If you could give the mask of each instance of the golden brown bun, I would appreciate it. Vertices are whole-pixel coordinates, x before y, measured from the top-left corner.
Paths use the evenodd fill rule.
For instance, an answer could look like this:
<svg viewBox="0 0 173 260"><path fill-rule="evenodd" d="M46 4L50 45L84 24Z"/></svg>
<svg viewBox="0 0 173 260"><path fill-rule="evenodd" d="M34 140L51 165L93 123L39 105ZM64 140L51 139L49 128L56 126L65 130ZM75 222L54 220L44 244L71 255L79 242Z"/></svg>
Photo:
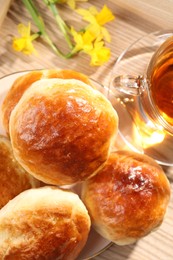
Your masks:
<svg viewBox="0 0 173 260"><path fill-rule="evenodd" d="M75 71L69 70L57 70L53 69L51 70L43 70L33 71L21 76L15 80L6 97L2 105L2 121L7 134L9 134L9 120L11 113L11 112L22 96L26 89L27 89L36 81L41 79L50 78L72 79L77 79L82 81L87 84L90 84L88 77L81 73Z"/></svg>
<svg viewBox="0 0 173 260"><path fill-rule="evenodd" d="M111 145L118 129L118 119L117 114L110 103L103 94L79 80L45 79L36 82L26 91L12 112L10 119L10 135L14 154L19 163L30 173L45 183L61 185L70 184L82 181L94 175L107 159Z"/></svg>
<svg viewBox="0 0 173 260"><path fill-rule="evenodd" d="M1 209L0 214L0 259L19 260L27 260L42 259L53 260L57 259L62 260L72 260L76 258L84 246L86 242L90 228L90 218L84 205L77 195L69 191L61 190L54 187L42 187L44 188L32 189L23 192L8 203L5 207Z"/></svg>
<svg viewBox="0 0 173 260"><path fill-rule="evenodd" d="M119 152L112 153L104 167L98 174L83 184L82 198L88 210L92 223L97 231L104 237L120 245L129 244L146 235L152 231L161 224L167 207L170 195L170 188L168 180L161 167L152 159L145 155L135 153L126 151L117 151Z"/></svg>
<svg viewBox="0 0 173 260"><path fill-rule="evenodd" d="M10 142L6 137L0 136L0 208L1 208L10 200L23 191L27 189L29 189L33 187L37 187L41 184L37 180L27 173L25 171L14 158Z"/></svg>

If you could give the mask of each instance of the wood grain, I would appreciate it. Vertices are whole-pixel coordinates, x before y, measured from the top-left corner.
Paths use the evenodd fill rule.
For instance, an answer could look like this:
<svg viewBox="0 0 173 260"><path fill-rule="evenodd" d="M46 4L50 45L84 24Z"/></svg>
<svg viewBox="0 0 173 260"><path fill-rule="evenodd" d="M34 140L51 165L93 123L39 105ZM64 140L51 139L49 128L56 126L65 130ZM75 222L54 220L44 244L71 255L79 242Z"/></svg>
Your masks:
<svg viewBox="0 0 173 260"><path fill-rule="evenodd" d="M38 51L38 56L25 56L12 50L11 44L13 35L17 35L17 24L21 22L27 24L31 19L28 13L20 0L15 0L12 3L5 19L1 27L0 34L1 39L0 58L0 78L13 72L27 70L43 68L66 68L77 70L86 74L92 78L107 86L109 83L113 66L117 58L123 50L140 37L148 33L164 29L173 29L173 2L169 0L160 1L158 0L124 0L94 1L90 0L89 4L85 2L85 5L94 4L100 9L105 2L111 8L116 17L114 21L108 24L107 27L111 34L112 40L109 46L111 49L112 55L110 61L106 64L100 67L91 67L89 64L89 58L83 54L77 56L69 60L63 59L56 56L46 45L42 40L36 41L35 46ZM96 260L121 260L125 259L136 260L173 260L173 198L171 195L169 206L162 226L155 232L142 239L133 245L120 247L121 246L113 245L100 255L94 258ZM52 21L51 14L46 9L41 0L39 0L40 10L45 18L49 31L57 44L61 47L64 52L68 51L67 47L63 40L58 28L52 25ZM72 15L70 8L61 8L60 11L67 22L75 26L79 25L77 15ZM171 189L173 193L173 168L169 167L164 169L171 183ZM32 23L33 28L35 28L34 24Z"/></svg>

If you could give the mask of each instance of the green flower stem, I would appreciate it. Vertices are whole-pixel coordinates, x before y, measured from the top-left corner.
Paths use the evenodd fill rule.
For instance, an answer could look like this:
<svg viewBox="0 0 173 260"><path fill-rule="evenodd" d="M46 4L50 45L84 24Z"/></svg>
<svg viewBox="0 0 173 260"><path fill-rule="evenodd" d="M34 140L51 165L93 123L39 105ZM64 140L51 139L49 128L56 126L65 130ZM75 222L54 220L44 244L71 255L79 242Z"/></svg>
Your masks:
<svg viewBox="0 0 173 260"><path fill-rule="evenodd" d="M40 37L41 33L40 35L40 32L38 32L31 35L31 37L32 41Z"/></svg>
<svg viewBox="0 0 173 260"><path fill-rule="evenodd" d="M56 6L57 5L48 0L43 0L45 4L49 7L52 12L59 27L64 36L65 39L67 43L71 50L73 47L73 45L69 37L68 32L70 31L68 27L61 17Z"/></svg>
<svg viewBox="0 0 173 260"><path fill-rule="evenodd" d="M51 40L46 31L43 19L42 18L38 11L34 5L32 0L22 0L24 4L28 10L32 17L39 30L41 35L43 36L45 40L48 44L53 50L55 53L61 57L66 58L68 58L69 54L65 55L61 52Z"/></svg>

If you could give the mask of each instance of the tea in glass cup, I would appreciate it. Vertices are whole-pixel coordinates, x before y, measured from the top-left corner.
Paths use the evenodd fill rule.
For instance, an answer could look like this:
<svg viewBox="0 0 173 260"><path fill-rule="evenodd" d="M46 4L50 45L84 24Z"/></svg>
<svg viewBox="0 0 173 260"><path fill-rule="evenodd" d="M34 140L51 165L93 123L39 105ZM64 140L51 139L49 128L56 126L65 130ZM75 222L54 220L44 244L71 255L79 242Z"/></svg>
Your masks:
<svg viewBox="0 0 173 260"><path fill-rule="evenodd" d="M116 104L114 104L115 109L119 110L123 109L123 113L129 114L129 121L120 125L120 132L124 135L124 129L126 129L126 124L132 124L132 131L138 132L138 135L132 133L123 137L129 143L130 148L136 148L136 141L138 138L138 144L143 150L143 152L151 156L161 164L166 165L173 165L173 33L154 33L142 38L129 47L120 57L117 62L113 71L110 87L109 96L112 103L114 98L116 98ZM120 117L120 124L122 120Z"/></svg>
<svg viewBox="0 0 173 260"><path fill-rule="evenodd" d="M173 127L173 36L169 38L168 38L161 46L153 57L147 72L147 76L152 97L155 104L159 112L161 117L172 127ZM170 133L172 132L170 128Z"/></svg>

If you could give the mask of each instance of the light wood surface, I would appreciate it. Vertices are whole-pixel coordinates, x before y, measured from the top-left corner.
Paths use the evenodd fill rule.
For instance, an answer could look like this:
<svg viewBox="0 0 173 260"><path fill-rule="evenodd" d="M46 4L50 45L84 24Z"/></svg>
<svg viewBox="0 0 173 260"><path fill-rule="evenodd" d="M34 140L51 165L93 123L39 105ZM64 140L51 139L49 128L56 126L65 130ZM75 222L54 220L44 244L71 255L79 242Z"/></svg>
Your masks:
<svg viewBox="0 0 173 260"><path fill-rule="evenodd" d="M84 73L101 83L108 86L110 79L114 63L121 52L137 39L145 34L163 29L173 29L173 0L167 0L162 1L158 0L130 0L90 1L89 4L95 4L100 9L105 2L115 15L116 19L107 26L111 34L112 40L109 45L112 52L111 60L106 64L100 67L93 67L89 66L89 59L84 55L80 55L70 60L66 60L58 57L40 40L34 44L38 52L38 56L25 56L22 54L14 52L11 47L12 35L17 34L17 25L21 22L26 24L31 20L29 15L21 1L15 0L12 3L6 17L1 25L0 36L0 77L18 71L45 68L54 68L52 67L74 69ZM114 245L98 256L93 259L97 260L121 260L125 259L136 260L173 260L173 198L171 195L169 206L162 226L156 231L132 245L122 247ZM58 29L52 28L50 24L51 19L43 4L40 4L40 9L47 21L50 31L52 30L52 35L57 44L65 51L67 50ZM76 25L79 17L72 15L70 8L60 8L67 22ZM164 169L170 181L173 192L173 168L164 168ZM6 0L1 1L0 3L6 2ZM40 3L43 1L36 1Z"/></svg>

